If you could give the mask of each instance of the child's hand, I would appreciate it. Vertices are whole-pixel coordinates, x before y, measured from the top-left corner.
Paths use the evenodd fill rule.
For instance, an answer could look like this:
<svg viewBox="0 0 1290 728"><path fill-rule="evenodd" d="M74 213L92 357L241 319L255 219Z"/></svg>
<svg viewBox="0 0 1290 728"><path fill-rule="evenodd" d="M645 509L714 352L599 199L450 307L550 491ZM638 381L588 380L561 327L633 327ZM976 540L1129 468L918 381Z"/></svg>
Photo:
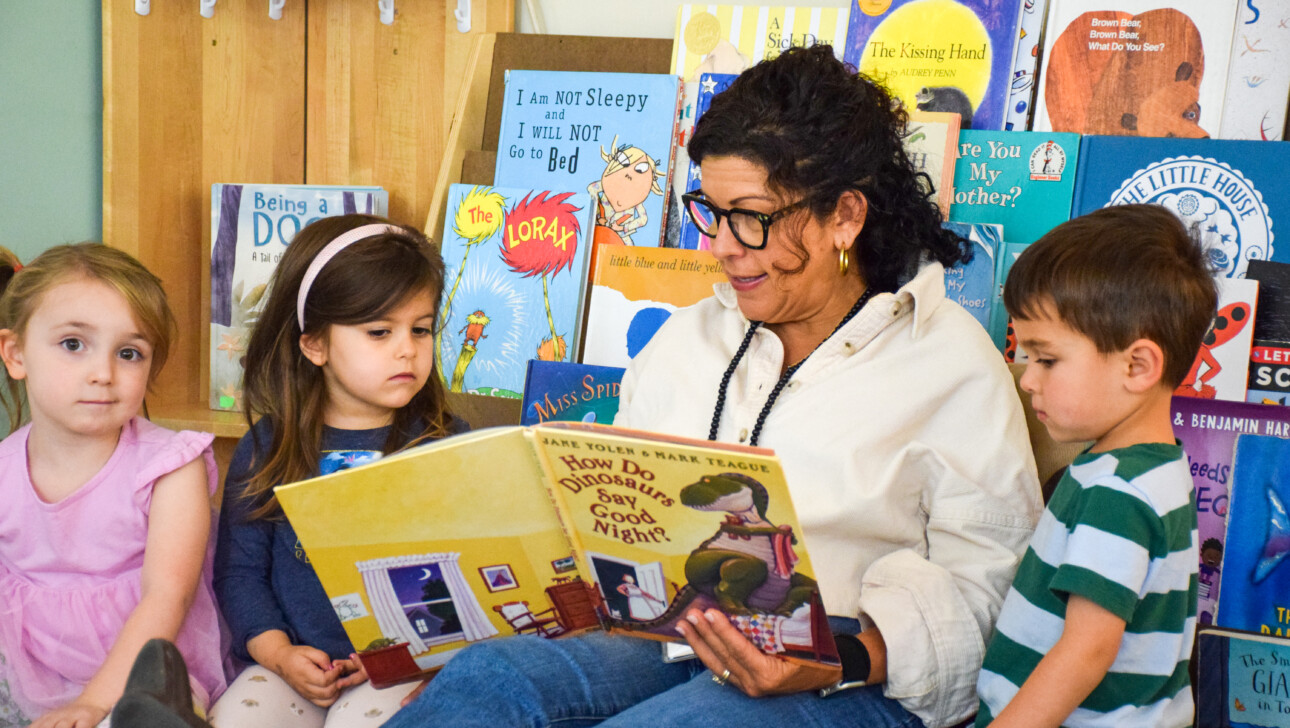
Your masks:
<svg viewBox="0 0 1290 728"><path fill-rule="evenodd" d="M329 707L338 698L341 687L337 679L342 673L342 667L334 665L327 654L315 648L302 645L287 645L277 650L272 668L300 695L320 707Z"/></svg>
<svg viewBox="0 0 1290 728"><path fill-rule="evenodd" d="M108 715L109 709L78 701L48 713L31 724L31 728L94 728Z"/></svg>
<svg viewBox="0 0 1290 728"><path fill-rule="evenodd" d="M368 679L365 670L362 665L356 654L351 654L349 659L335 661L332 665L340 669L340 675L345 676L338 680L337 684L340 690L342 690L363 683Z"/></svg>

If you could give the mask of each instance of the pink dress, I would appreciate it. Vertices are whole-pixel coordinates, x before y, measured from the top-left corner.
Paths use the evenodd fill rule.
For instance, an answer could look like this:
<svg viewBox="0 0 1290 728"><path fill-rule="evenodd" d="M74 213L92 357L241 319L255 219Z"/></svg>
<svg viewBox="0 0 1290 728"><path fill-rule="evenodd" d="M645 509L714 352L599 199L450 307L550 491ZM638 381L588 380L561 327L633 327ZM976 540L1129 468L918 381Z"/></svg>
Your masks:
<svg viewBox="0 0 1290 728"><path fill-rule="evenodd" d="M7 679L17 706L32 718L73 701L103 663L123 625L140 599L142 570L153 484L161 477L198 458L205 458L212 494L218 480L210 444L214 436L193 432L172 432L137 417L124 426L118 446L101 471L70 496L57 503L46 503L37 496L29 477L26 447L30 424L0 442L0 656L0 680ZM207 703L224 689L220 628L210 581L215 529L214 513L202 580L176 642L185 657L196 695Z"/></svg>

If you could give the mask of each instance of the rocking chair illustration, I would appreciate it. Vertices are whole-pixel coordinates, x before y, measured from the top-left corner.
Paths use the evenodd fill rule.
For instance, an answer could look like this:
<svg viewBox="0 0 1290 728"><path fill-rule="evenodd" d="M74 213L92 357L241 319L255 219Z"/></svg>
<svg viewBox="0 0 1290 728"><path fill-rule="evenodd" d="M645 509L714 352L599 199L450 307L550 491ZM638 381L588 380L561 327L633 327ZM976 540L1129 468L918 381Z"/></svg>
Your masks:
<svg viewBox="0 0 1290 728"><path fill-rule="evenodd" d="M499 613L513 629L516 634L534 633L546 638L554 637L564 633L566 629L558 623L554 607L535 613L531 611L527 601L512 601L492 606L493 610Z"/></svg>

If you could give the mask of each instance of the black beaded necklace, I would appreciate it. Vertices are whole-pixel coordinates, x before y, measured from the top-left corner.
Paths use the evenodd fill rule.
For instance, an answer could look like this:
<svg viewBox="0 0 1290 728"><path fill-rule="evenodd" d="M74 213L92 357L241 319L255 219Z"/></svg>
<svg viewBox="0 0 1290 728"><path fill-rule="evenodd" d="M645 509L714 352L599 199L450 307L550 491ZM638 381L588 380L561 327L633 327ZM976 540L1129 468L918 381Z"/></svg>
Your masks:
<svg viewBox="0 0 1290 728"><path fill-rule="evenodd" d="M748 444L752 446L757 446L760 433L766 419L777 398L792 377L818 348L859 312L874 294L874 289L870 286L861 296L828 336L823 340L805 357L785 370L770 393L758 416ZM708 441L715 441L721 415L724 408L728 386L734 372L741 361L755 333L765 323L761 321L753 321L722 377L708 437Z"/></svg>

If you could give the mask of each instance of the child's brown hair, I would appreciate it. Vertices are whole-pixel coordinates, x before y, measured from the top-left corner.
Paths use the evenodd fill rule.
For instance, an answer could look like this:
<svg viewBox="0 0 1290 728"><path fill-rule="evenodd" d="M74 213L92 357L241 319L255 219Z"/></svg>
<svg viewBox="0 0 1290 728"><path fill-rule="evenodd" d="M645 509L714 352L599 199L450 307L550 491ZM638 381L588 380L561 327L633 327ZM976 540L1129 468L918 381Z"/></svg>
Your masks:
<svg viewBox="0 0 1290 728"><path fill-rule="evenodd" d="M99 281L116 290L127 302L144 337L153 349L148 381L153 382L166 361L176 330L176 324L160 280L128 253L97 243L86 242L53 247L42 253L24 267L10 251L0 248L0 279L3 293L0 297L0 329L8 329L21 338L33 313L46 293L57 286L79 276ZM10 396L6 402L12 431L22 423L22 387L6 375Z"/></svg>
<svg viewBox="0 0 1290 728"><path fill-rule="evenodd" d="M1217 285L1204 250L1174 214L1158 205L1138 204L1107 207L1058 225L1024 251L1010 270L1004 289L1004 304L1012 318L1033 319L1054 313L1065 325L1091 340L1101 354L1126 350L1132 342L1143 338L1157 343L1165 354L1161 381L1172 389L1182 382L1192 365L1217 309Z"/></svg>
<svg viewBox="0 0 1290 728"><path fill-rule="evenodd" d="M244 495L253 502L252 519L276 517L281 513L272 488L314 475L321 455L320 448L327 392L322 370L306 358L298 346L302 334L321 335L333 324L352 325L376 320L415 294L429 290L438 309L443 293L444 263L426 237L413 228L394 226L394 231L378 233L347 246L323 266L307 290L303 333L297 315L297 296L309 265L326 245L348 231L364 226L389 222L376 216L352 214L319 219L300 230L287 248L271 279L267 304L257 320L248 343L243 398L248 425L257 415L268 419L272 432L270 443L255 442L252 474ZM452 422L436 355L427 382L405 406L396 411L385 450L393 451L412 438L412 442L449 435Z"/></svg>

